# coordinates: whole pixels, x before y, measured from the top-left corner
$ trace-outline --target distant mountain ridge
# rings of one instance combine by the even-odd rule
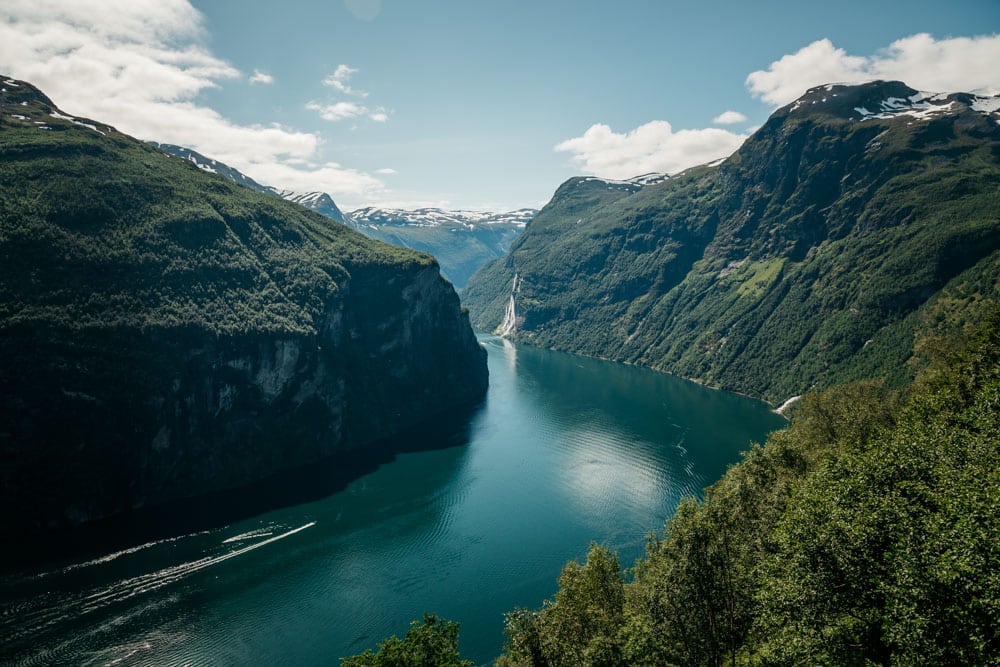
[[[487,261],[502,255],[538,210],[527,208],[501,213],[423,208],[412,210],[366,207],[344,214],[329,194],[321,192],[301,193],[263,185],[234,168],[183,146],[148,142],[166,153],[190,161],[204,171],[216,173],[259,192],[276,196],[303,206],[360,231],[368,236],[385,242],[431,253],[438,259],[442,272],[460,290],[475,270]],[[639,178],[651,182],[664,175],[650,174]],[[639,183],[623,182],[627,187],[639,187]]]
[[[974,316],[978,302],[997,298],[1000,281],[1000,97],[922,93],[897,81],[819,86],[777,111],[727,160],[687,170],[657,184],[638,187],[590,178],[574,178],[562,184],[504,257],[484,266],[470,281],[462,297],[479,329],[500,331],[527,343],[648,366],[779,403],[806,391],[861,377],[909,374],[914,340],[934,329],[959,327]]]
[[[375,207],[366,207],[349,212],[347,217],[351,225],[359,229],[365,226],[380,228],[387,226],[445,226],[449,225],[462,226],[470,229],[483,225],[510,225],[523,228],[537,213],[537,209],[526,208],[500,213],[459,210],[451,210],[436,208],[402,209],[390,209]]]
[[[502,213],[490,213],[471,211],[453,211],[431,208],[412,210],[386,209],[370,207],[350,212],[347,216],[347,224],[367,235],[394,244],[429,252],[438,258],[442,272],[458,289],[464,288],[470,276],[487,261],[504,255],[529,222],[538,212],[534,209],[523,209]]]

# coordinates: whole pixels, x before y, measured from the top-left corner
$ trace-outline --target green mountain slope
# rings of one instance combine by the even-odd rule
[[[434,255],[439,263],[442,274],[460,290],[465,286],[470,276],[487,261],[504,255],[526,224],[538,212],[533,209],[521,209],[505,213],[484,213],[469,211],[449,211],[433,208],[406,210],[369,207],[356,210],[345,216],[330,196],[321,192],[298,193],[262,185],[234,168],[184,147],[150,142],[154,146],[171,155],[190,161],[203,170],[219,174],[235,182],[261,192],[278,196],[301,205],[351,227],[371,238]]]
[[[455,294],[430,256],[380,243],[294,204],[240,186],[93,121],[68,117],[28,83],[5,80],[0,89],[0,440],[3,522],[10,529],[79,522],[247,484],[274,474],[322,461],[336,468],[337,456],[395,435],[437,414],[480,401],[488,384],[485,359]]]
[[[482,268],[462,295],[478,328],[500,329],[524,342],[653,367],[779,403],[813,388],[886,373],[902,377],[913,373],[907,366],[917,334],[963,323],[967,307],[996,292],[1000,273],[1000,130],[997,99],[960,95],[927,97],[895,81],[855,86],[822,86],[778,111],[734,155],[720,165],[694,168],[662,183],[640,187],[592,179],[572,179],[561,186],[505,257]]]

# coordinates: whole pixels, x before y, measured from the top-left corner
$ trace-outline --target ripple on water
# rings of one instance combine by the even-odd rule
[[[681,496],[698,495],[705,483],[716,479],[749,443],[777,424],[767,408],[644,371],[537,350],[525,350],[489,340],[491,387],[485,406],[472,423],[467,446],[402,455],[338,493],[314,503],[278,510],[230,527],[147,543],[67,566],[62,564],[5,578],[0,613],[3,659],[15,664],[317,664],[365,650],[391,634],[401,635],[425,609],[462,622],[462,653],[481,663],[496,655],[503,641],[502,614],[516,606],[537,607],[554,594],[558,573],[567,560],[584,558],[590,539],[620,550],[624,567],[642,550],[647,530],[661,528]],[[731,404],[737,407],[733,419],[716,411]]]
[[[316,524],[311,522],[246,546],[228,539],[210,547],[212,553],[133,576],[109,579],[95,586],[37,591],[29,590],[49,577],[68,579],[79,577],[84,570],[99,570],[120,559],[137,558],[147,549],[204,536],[207,531],[156,541],[62,568],[58,574],[47,572],[42,576],[27,576],[18,578],[24,597],[6,599],[0,617],[0,632],[4,638],[4,653],[22,652],[15,664],[56,664],[64,661],[64,656],[74,651],[84,651],[90,646],[101,643],[105,635],[115,635],[141,617],[171,606],[178,599],[171,595],[150,599],[150,595],[206,568],[219,564],[300,532]],[[117,655],[113,660],[120,662],[127,659]],[[55,638],[51,643],[42,639]],[[107,662],[103,657],[97,662]]]

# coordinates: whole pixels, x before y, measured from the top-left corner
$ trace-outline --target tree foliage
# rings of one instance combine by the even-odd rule
[[[586,565],[567,564],[554,602],[535,612],[520,610],[507,617],[508,648],[498,665],[602,664],[588,659],[597,647],[617,665],[840,665],[999,664],[1000,660],[1000,461],[1000,311],[992,311],[962,349],[943,355],[905,392],[878,382],[855,383],[810,396],[797,409],[790,428],[772,435],[764,446],[755,446],[698,500],[684,500],[662,533],[651,534],[645,555],[624,579],[622,604],[600,624],[586,621],[603,588],[581,583],[610,580],[597,575],[614,555],[592,550]],[[593,577],[580,576],[593,567]]]
[[[506,630],[509,642],[505,665],[547,665],[553,667],[585,666],[590,667],[609,667],[622,663],[618,636],[623,623],[624,595],[623,573],[616,555],[606,548],[592,543],[584,565],[571,560],[563,569],[558,581],[559,589],[554,600],[547,601],[542,610],[536,612],[520,609],[506,615]]]
[[[394,636],[382,642],[375,653],[369,649],[359,655],[341,658],[341,667],[473,667],[473,661],[461,659],[458,649],[458,637],[459,627],[457,623],[441,619],[435,615],[425,613],[422,622],[414,621],[402,640]]]

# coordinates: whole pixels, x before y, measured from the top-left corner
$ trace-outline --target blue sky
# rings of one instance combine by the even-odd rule
[[[988,0],[885,2],[614,2],[522,0],[342,0],[266,2],[251,0],[6,0],[0,6],[0,73],[36,83],[67,112],[106,121],[140,138],[183,144],[232,164],[264,183],[293,190],[326,190],[347,210],[367,205],[503,209],[542,205],[565,178],[585,172],[618,179],[650,171],[674,171],[728,154],[775,108],[820,82],[900,77],[921,90],[1000,90],[1000,1]]]

